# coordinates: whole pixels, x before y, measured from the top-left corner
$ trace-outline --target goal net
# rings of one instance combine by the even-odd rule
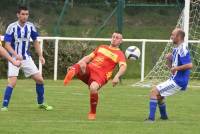
[[[192,60],[193,64],[193,70],[192,68],[190,79],[192,80],[189,85],[192,86],[200,86],[200,82],[198,85],[198,82],[194,81],[200,79],[200,42],[198,41],[196,41],[200,39],[200,0],[191,0],[190,3],[190,13],[189,26],[189,30],[188,37],[189,35],[189,40],[193,40],[191,41],[189,41],[188,46],[190,50]],[[166,63],[165,56],[167,53],[172,51],[173,44],[171,43],[167,43],[165,48],[155,65],[152,70],[148,73],[144,79],[144,81],[141,81],[134,84],[132,85],[134,86],[149,87],[155,85],[160,82],[167,80],[171,74],[169,69],[167,68]],[[183,10],[178,20],[176,27],[179,27],[184,28],[184,10]]]

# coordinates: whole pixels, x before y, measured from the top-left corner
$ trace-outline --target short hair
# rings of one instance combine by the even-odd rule
[[[118,31],[113,32],[116,33],[123,35],[122,34],[122,32]]]
[[[185,33],[183,30],[178,30],[177,35],[181,37],[181,39],[183,39],[184,41]]]
[[[27,11],[29,9],[25,6],[19,6],[17,10],[17,13],[20,13],[22,9],[23,10]]]

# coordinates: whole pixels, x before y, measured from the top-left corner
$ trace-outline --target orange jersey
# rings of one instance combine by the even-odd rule
[[[90,69],[91,67],[93,71],[94,70],[101,73],[101,74],[105,76],[107,80],[111,77],[113,71],[116,65],[119,64],[119,66],[124,65],[126,65],[126,60],[124,55],[122,51],[118,48],[113,47],[105,45],[101,45],[92,52],[89,56],[91,56],[93,58],[91,62],[89,63]]]

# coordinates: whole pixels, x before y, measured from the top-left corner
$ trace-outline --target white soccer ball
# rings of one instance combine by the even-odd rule
[[[126,49],[125,54],[127,59],[135,60],[139,59],[140,55],[140,49],[138,47],[134,46],[130,46]]]

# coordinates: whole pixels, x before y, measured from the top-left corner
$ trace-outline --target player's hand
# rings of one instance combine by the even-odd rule
[[[39,59],[42,65],[46,64],[45,63],[45,60],[43,56],[39,56]]]
[[[177,69],[177,67],[172,67],[171,69],[171,73],[174,75],[176,73]]]
[[[21,61],[19,60],[14,60],[13,59],[12,64],[18,67],[20,67],[21,63]]]
[[[165,55],[166,60],[171,61],[172,61],[172,53],[169,53]]]
[[[22,55],[17,55],[16,58],[16,60],[18,60],[22,61],[23,59]]]
[[[119,77],[114,77],[112,81],[112,83],[113,87],[117,85],[120,81]]]

